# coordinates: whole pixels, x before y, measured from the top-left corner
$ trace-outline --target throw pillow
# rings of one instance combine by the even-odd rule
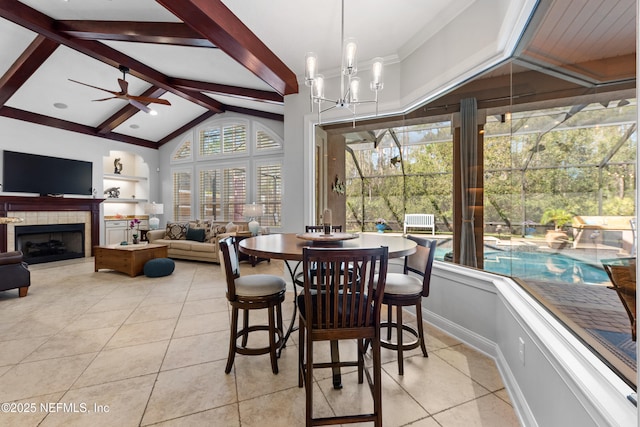
[[[203,228],[191,228],[190,226],[187,230],[186,235],[186,240],[201,242],[205,242],[205,233],[207,231]]]
[[[225,227],[227,233],[231,233],[237,231],[238,226],[233,223],[234,222],[229,222]]]
[[[188,227],[188,223],[182,223],[168,222],[167,225],[165,234],[167,239],[174,240],[186,240],[186,234]]]
[[[205,230],[205,240],[210,240],[212,236],[211,235],[211,222],[210,220],[206,220],[196,219],[198,220],[193,220],[188,223],[188,228],[191,229],[200,229],[200,228]]]

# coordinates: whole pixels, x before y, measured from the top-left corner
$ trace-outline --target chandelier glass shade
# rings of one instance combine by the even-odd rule
[[[342,24],[341,29],[342,51],[342,60],[340,74],[340,95],[338,99],[329,99],[325,97],[325,79],[323,75],[318,73],[318,58],[316,53],[308,52],[305,56],[305,85],[310,87],[311,110],[314,111],[314,103],[318,104],[318,114],[320,122],[322,112],[335,108],[347,108],[353,115],[353,121],[355,126],[356,105],[375,102],[377,116],[378,110],[378,92],[384,88],[383,75],[383,60],[380,56],[373,59],[371,67],[371,77],[369,88],[374,92],[375,96],[373,100],[362,100],[360,97],[361,79],[356,75],[358,70],[357,61],[357,41],[353,38],[344,38],[344,0],[342,0]],[[329,103],[329,107],[323,108],[323,103]]]

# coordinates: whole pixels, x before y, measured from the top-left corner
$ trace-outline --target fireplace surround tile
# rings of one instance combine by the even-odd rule
[[[85,226],[85,236],[91,236],[91,216],[90,212],[85,212],[81,211],[75,212],[57,211],[39,212],[29,212],[13,211],[7,216],[13,216],[25,219],[22,223],[10,224],[7,227],[7,248],[15,248],[15,226],[59,224],[68,224],[83,223]],[[91,239],[86,237],[84,251],[87,256],[91,256]]]

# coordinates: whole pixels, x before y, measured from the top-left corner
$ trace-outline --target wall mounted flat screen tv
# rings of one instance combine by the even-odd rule
[[[3,174],[2,191],[7,192],[16,192],[37,193],[41,195],[92,195],[92,162],[83,161],[31,154],[3,150]]]

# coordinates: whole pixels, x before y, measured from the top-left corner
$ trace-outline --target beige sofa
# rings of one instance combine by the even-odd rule
[[[148,243],[162,244],[168,246],[168,257],[171,258],[200,261],[219,263],[219,239],[234,235],[238,232],[248,232],[248,222],[208,221],[210,220],[195,220],[187,222],[169,222],[165,229],[150,230],[147,234]],[[197,241],[203,236],[205,241]],[[198,240],[192,240],[195,236]]]

